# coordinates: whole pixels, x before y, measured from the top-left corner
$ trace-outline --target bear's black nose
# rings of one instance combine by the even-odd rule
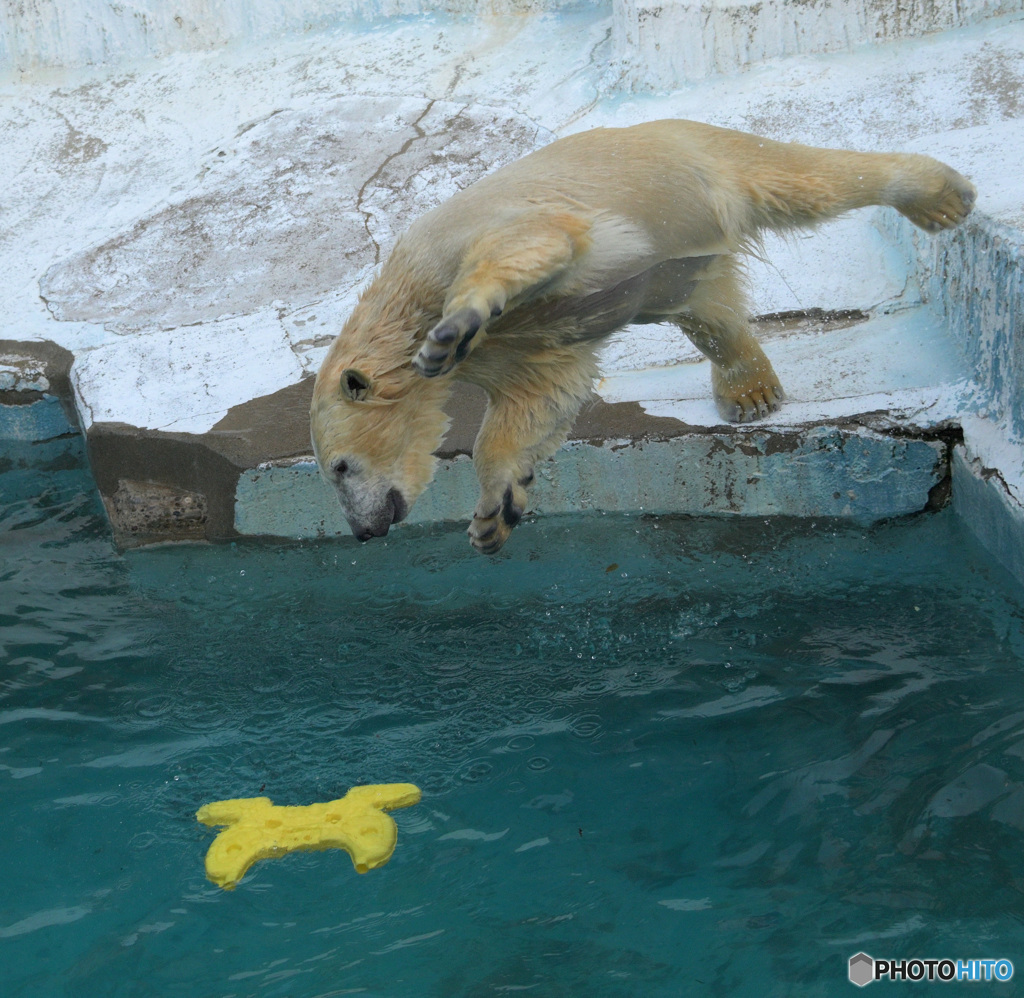
[[[408,504],[400,492],[394,488],[390,488],[384,500],[368,520],[355,520],[349,516],[349,523],[353,534],[359,541],[363,542],[375,537],[382,537],[387,534],[391,525],[404,519],[408,512]]]
[[[388,533],[392,520],[377,519],[372,523],[356,523],[350,521],[350,526],[353,534],[361,543],[376,537],[383,537]]]

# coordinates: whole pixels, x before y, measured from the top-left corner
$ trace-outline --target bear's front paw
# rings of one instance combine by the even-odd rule
[[[413,368],[423,377],[434,377],[448,373],[468,355],[473,341],[486,320],[475,308],[462,308],[446,316],[430,331],[412,362]]]
[[[767,359],[763,355],[755,361],[737,363],[729,367],[715,366],[712,373],[712,380],[715,402],[720,415],[728,422],[748,422],[762,418],[779,409],[785,397],[781,384]]]
[[[481,498],[468,531],[471,543],[478,552],[489,555],[497,553],[508,538],[512,530],[522,517],[526,502],[526,493],[523,487],[510,484],[505,489],[500,501],[494,502]]]

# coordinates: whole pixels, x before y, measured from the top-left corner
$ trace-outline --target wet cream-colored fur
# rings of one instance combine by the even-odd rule
[[[956,226],[969,214],[976,194],[970,181],[927,156],[830,150],[785,143],[687,121],[665,120],[622,129],[597,129],[567,137],[494,172],[419,219],[409,228],[358,303],[318,372],[311,412],[312,442],[322,471],[335,488],[356,537],[380,536],[403,517],[433,476],[435,451],[447,426],[443,408],[453,377],[484,387],[490,402],[473,451],[481,492],[469,531],[472,544],[483,553],[497,552],[522,514],[536,464],[561,446],[596,374],[594,351],[607,336],[632,321],[675,323],[711,361],[713,394],[721,416],[734,422],[756,419],[779,407],[784,393],[767,357],[751,334],[735,256],[756,242],[761,231],[806,227],[860,206],[889,205],[929,232]]]

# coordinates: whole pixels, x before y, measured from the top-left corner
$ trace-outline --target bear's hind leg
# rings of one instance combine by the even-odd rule
[[[671,318],[712,364],[712,386],[716,406],[722,418],[730,422],[747,422],[763,417],[779,408],[785,396],[781,384],[768,359],[750,331],[745,297],[742,292],[732,258],[719,261],[722,269],[714,276],[699,280],[683,311]]]
[[[964,221],[976,202],[975,185],[946,164],[922,154],[863,152],[815,148],[793,143],[780,143],[739,132],[717,131],[716,152],[722,160],[722,171],[732,170],[734,181],[744,194],[749,213],[745,229],[755,232],[765,228],[780,230],[811,225],[858,208],[874,205],[892,206],[924,230],[932,232],[954,227]]]

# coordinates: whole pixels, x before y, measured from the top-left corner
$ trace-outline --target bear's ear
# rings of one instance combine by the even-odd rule
[[[340,388],[343,395],[351,401],[361,401],[369,395],[371,386],[369,378],[358,370],[349,368],[342,371],[340,382]]]

